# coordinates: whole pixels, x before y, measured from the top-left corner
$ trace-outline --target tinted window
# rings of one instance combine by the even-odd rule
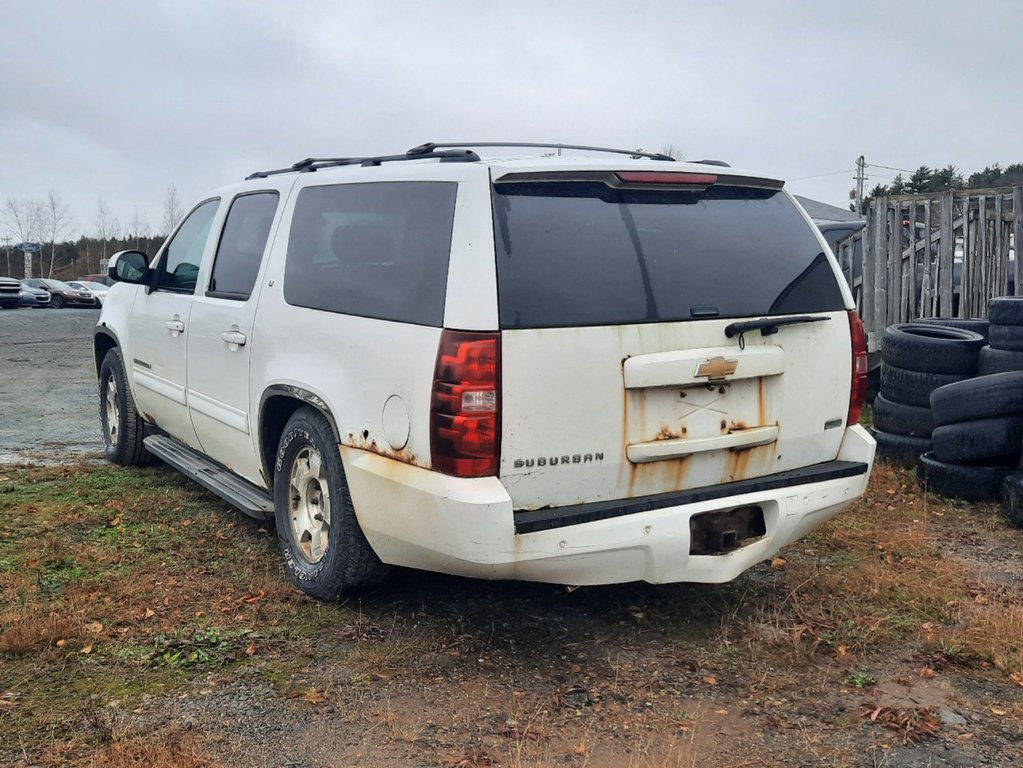
[[[278,203],[278,195],[275,191],[240,196],[234,200],[228,213],[216,254],[208,294],[228,298],[247,299],[251,293],[264,252]]]
[[[219,204],[219,200],[210,200],[195,208],[184,221],[165,250],[157,280],[157,287],[162,289],[186,292],[194,292],[199,266],[210,231],[213,219]]]
[[[782,191],[713,185],[702,193],[615,189],[601,182],[524,182],[493,185],[501,328],[521,328],[619,324],[685,320],[704,317],[739,317],[837,310],[844,308],[840,288],[812,230]]]
[[[289,304],[335,312],[435,326],[442,325],[456,186],[453,182],[391,182],[307,187],[299,193],[292,221],[285,272],[284,297]]]

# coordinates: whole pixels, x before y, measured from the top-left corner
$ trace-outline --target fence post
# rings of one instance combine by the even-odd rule
[[[949,191],[942,194],[940,205],[939,244],[939,266],[938,270],[939,292],[939,316],[953,316],[953,278],[954,244],[952,235],[953,213],[953,192]]]
[[[868,338],[868,345],[873,347],[875,330],[874,323],[874,302],[875,280],[874,271],[878,202],[876,198],[871,201],[867,210],[867,225],[863,231],[862,248],[862,272],[860,312],[861,319],[864,323]]]
[[[1014,217],[1013,226],[1014,272],[1014,295],[1021,295],[1020,279],[1021,275],[1020,263],[1023,258],[1023,214],[1023,186],[1018,186],[1013,189],[1013,213]]]

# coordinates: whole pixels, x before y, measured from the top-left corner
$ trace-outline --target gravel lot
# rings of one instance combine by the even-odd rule
[[[91,349],[92,331],[99,317],[99,310],[65,309],[22,309],[0,311],[0,370],[3,374],[0,414],[0,463],[58,461],[103,451],[97,412],[96,388]]]

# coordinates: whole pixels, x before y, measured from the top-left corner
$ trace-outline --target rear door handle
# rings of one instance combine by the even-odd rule
[[[247,339],[246,335],[238,331],[227,331],[220,334],[223,341],[230,345],[242,346],[246,344]]]
[[[184,331],[185,327],[184,323],[178,319],[174,319],[165,322],[165,326],[173,333],[179,333]]]

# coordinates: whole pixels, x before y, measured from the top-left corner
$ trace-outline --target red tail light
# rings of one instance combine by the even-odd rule
[[[616,175],[620,181],[632,184],[661,184],[707,186],[717,183],[717,175],[709,174],[670,172],[617,172]]]
[[[867,342],[863,324],[855,311],[848,311],[852,352],[852,369],[850,399],[846,425],[851,426],[859,423],[863,404],[866,396],[868,373]]]
[[[443,330],[439,345],[433,385],[431,412],[431,451],[433,469],[460,477],[477,477],[497,474],[500,454],[500,390],[499,386],[500,364],[500,335],[496,333],[463,332]]]

